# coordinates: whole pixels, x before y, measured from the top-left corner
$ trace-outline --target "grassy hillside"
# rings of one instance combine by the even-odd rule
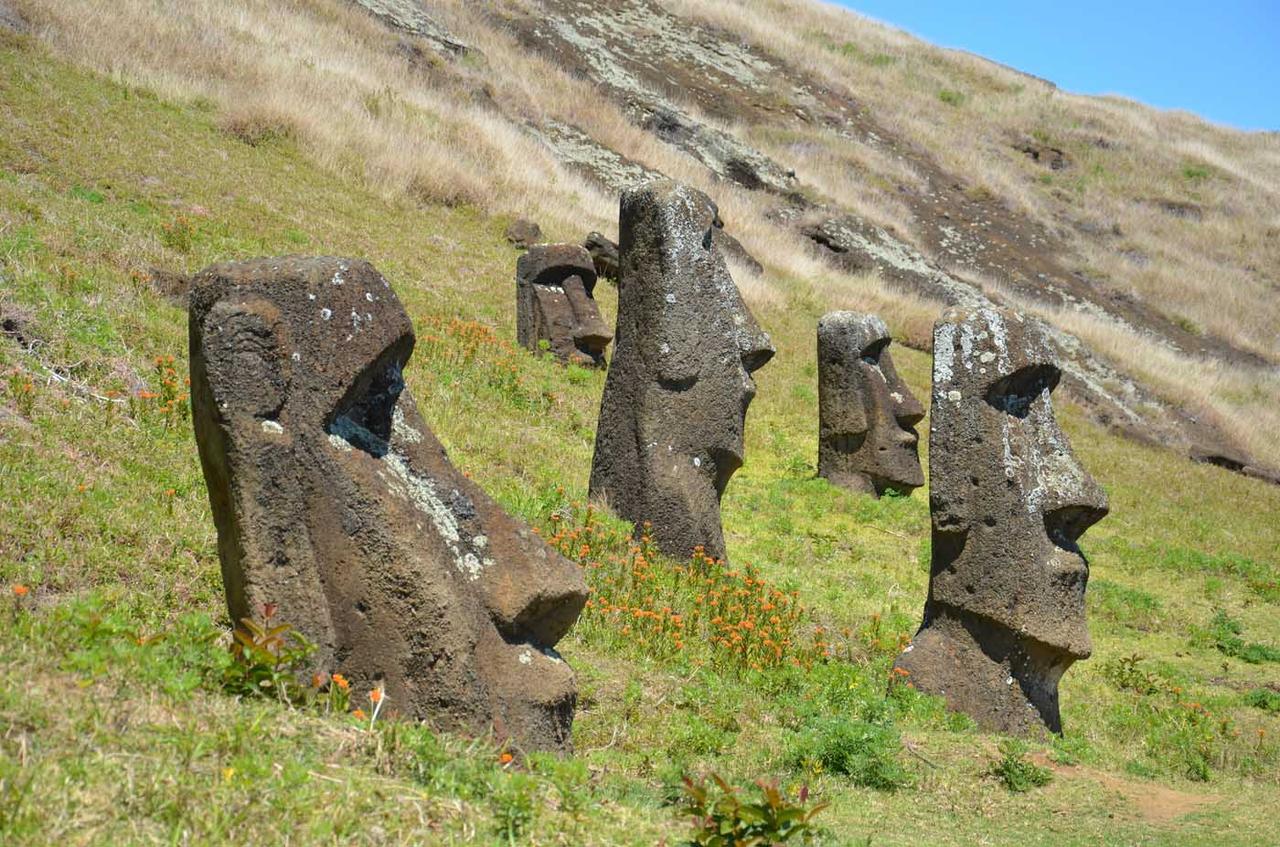
[[[813,326],[828,301],[793,276],[754,308],[780,350],[763,371],[748,423],[748,460],[725,497],[726,532],[735,568],[705,591],[680,578],[676,562],[641,562],[607,516],[585,525],[582,507],[603,374],[559,368],[514,347],[514,253],[500,237],[507,218],[371,190],[362,176],[321,168],[288,137],[235,135],[210,103],[181,103],[64,65],[31,41],[8,39],[0,52],[0,309],[15,329],[0,344],[0,843],[73,843],[678,843],[689,823],[670,803],[677,774],[715,771],[738,786],[773,777],[794,795],[802,783],[831,806],[816,817],[824,844],[1270,844],[1275,834],[1267,813],[1280,799],[1280,563],[1280,489],[1114,438],[1069,406],[1060,413],[1079,455],[1109,491],[1113,514],[1087,535],[1094,658],[1073,668],[1062,683],[1064,738],[1014,753],[891,678],[890,659],[917,622],[928,575],[927,498],[854,498],[814,478],[816,391]],[[500,748],[388,719],[380,722],[225,692],[227,629],[211,519],[182,395],[186,364],[186,315],[151,288],[150,266],[191,272],[217,260],[289,252],[366,256],[388,277],[413,316],[420,344],[406,374],[426,418],[457,463],[507,506],[585,562],[598,600],[562,646],[581,683],[573,760],[506,761]],[[711,588],[786,607],[792,591],[808,610],[789,623],[781,658],[723,645],[706,606]],[[1048,785],[1017,793],[990,772],[1002,757],[1014,769],[1023,758],[1053,771]],[[928,357],[896,347],[897,365],[919,396],[927,396]]]

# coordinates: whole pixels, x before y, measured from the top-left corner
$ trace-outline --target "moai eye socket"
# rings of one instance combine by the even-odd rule
[[[990,405],[1015,417],[1022,419],[1027,417],[1033,404],[1041,395],[1050,393],[1056,388],[1061,374],[1056,366],[1045,364],[1037,364],[1022,368],[998,380],[988,388],[985,399]]]
[[[872,366],[879,367],[881,358],[884,352],[890,344],[890,338],[883,338],[875,341],[862,350],[861,356],[861,360],[865,363]]]

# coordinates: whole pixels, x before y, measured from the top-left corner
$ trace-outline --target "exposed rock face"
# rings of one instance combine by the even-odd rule
[[[591,255],[585,248],[571,244],[535,245],[517,261],[517,338],[521,345],[537,353],[546,342],[550,352],[562,363],[572,363],[588,367],[599,367],[605,364],[605,350],[613,336],[602,319],[593,296],[596,274]]]
[[[896,664],[918,689],[946,697],[950,707],[968,714],[988,729],[1021,734],[1044,728],[1060,733],[1058,681],[1071,664],[1091,654],[1084,602],[1089,569],[1077,543],[1082,533],[1108,513],[1107,499],[1098,484],[1081,468],[1053,414],[1051,395],[1061,376],[1051,342],[1039,325],[1007,310],[983,308],[950,310],[935,326],[930,461],[930,504],[932,516],[932,560],[930,585],[922,626]]]
[[[887,326],[878,316],[844,311],[825,314],[818,323],[817,342],[819,393],[819,433],[818,474],[839,486],[879,496],[891,489],[905,494],[924,484],[918,453],[918,437],[914,427],[923,419],[925,411],[895,370],[889,348],[891,339]]]
[[[414,0],[354,0],[354,2],[398,29],[429,40],[438,52],[448,56],[460,56],[468,52],[470,48],[458,40],[447,30],[427,15],[421,3]]]
[[[602,400],[590,486],[592,496],[605,498],[618,514],[639,524],[649,520],[661,551],[683,558],[699,545],[713,558],[725,555],[719,501],[731,476],[742,464],[745,415],[756,389],[751,375],[776,352],[743,301],[712,238],[718,210],[706,194],[666,180],[647,183],[622,194],[620,222],[621,282],[615,353]]]
[[[513,221],[506,229],[504,235],[509,242],[520,249],[527,249],[542,241],[543,235],[539,225],[531,220],[520,218]]]
[[[617,281],[619,276],[619,257],[617,244],[602,234],[596,231],[591,231],[584,240],[583,246],[590,254],[597,277]]]
[[[588,593],[581,574],[456,471],[420,416],[401,375],[416,340],[408,316],[386,281],[365,261],[290,257],[211,266],[194,278],[189,315],[194,426],[217,529],[223,576],[231,618],[257,617],[264,603],[278,603],[278,619],[291,623],[318,646],[313,670],[340,670],[360,693],[384,684],[387,708],[449,728],[484,731],[491,727],[529,749],[567,750],[576,694],[573,673],[552,648],[578,616]]]

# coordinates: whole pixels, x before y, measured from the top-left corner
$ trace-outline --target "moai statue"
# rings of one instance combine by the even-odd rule
[[[606,499],[619,515],[638,524],[650,521],[654,538],[662,552],[684,559],[699,545],[713,558],[725,557],[719,502],[732,475],[743,464],[745,416],[756,389],[751,374],[774,356],[774,348],[747,308],[711,238],[717,206],[702,192],[667,180],[653,180],[622,193],[620,215],[620,294],[615,354],[604,389],[590,483],[591,496]]]
[[[1085,531],[1108,513],[1107,499],[1097,483],[1082,469],[1054,415],[1051,396],[1061,377],[1055,353],[1042,324],[1011,311],[985,308],[949,311],[935,326],[929,462],[932,527],[931,577],[922,626],[895,664],[919,690],[944,696],[951,708],[971,715],[983,728],[1010,733],[1060,732],[1058,682],[1070,665],[1092,653],[1084,609],[1088,567],[1077,541]]]
[[[604,352],[612,337],[592,296],[597,278],[591,255],[581,246],[569,244],[536,245],[521,255],[517,263],[517,339],[522,346],[537,352],[544,341],[550,352],[562,363],[573,363],[588,367],[599,367],[605,364]]]
[[[839,486],[879,497],[889,489],[906,494],[925,483],[918,455],[918,437],[914,427],[925,417],[923,408],[902,379],[897,374],[888,348],[891,340],[886,324],[876,315],[842,311],[825,314],[818,323],[819,437],[818,474]]]
[[[497,732],[527,749],[568,750],[576,693],[573,673],[552,648],[577,618],[588,593],[579,568],[562,558],[455,469],[421,417],[401,375],[416,341],[408,315],[383,277],[367,262],[332,258],[289,257],[216,265],[194,278],[189,323],[194,427],[217,530],[222,571],[231,619],[258,618],[266,603],[318,647],[310,671],[340,671],[361,694],[382,686],[387,709],[448,728]]]

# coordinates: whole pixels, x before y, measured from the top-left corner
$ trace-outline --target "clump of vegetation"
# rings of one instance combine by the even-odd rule
[[[815,834],[812,818],[829,805],[825,801],[805,807],[808,797],[808,787],[802,787],[796,801],[788,800],[776,782],[757,781],[760,799],[754,802],[744,802],[739,796],[739,788],[730,785],[717,774],[712,773],[709,778],[713,785],[709,785],[706,779],[697,781],[685,776],[682,809],[693,817],[693,832],[687,844],[697,847],[751,847],[781,844],[792,840],[809,841]]]
[[[578,624],[639,645],[646,653],[671,656],[695,645],[706,645],[716,665],[754,672],[782,665],[809,667],[831,655],[831,646],[822,627],[806,628],[809,617],[794,591],[784,591],[767,582],[751,566],[733,568],[697,549],[685,563],[661,561],[647,526],[636,540],[631,538],[622,522],[604,520],[592,506],[573,505],[550,516],[551,529],[547,541],[582,566],[593,594]]]
[[[1229,657],[1236,658],[1251,664],[1260,664],[1266,662],[1280,662],[1280,650],[1270,646],[1246,641],[1243,637],[1244,632],[1242,623],[1230,617],[1225,610],[1219,610],[1210,623],[1207,633],[1218,650]]]
[[[996,778],[1011,792],[1024,793],[1034,788],[1042,787],[1050,783],[1053,777],[1052,772],[1047,768],[1036,764],[1027,758],[1027,749],[1024,743],[1012,739],[1003,741],[999,745],[1000,757],[991,767],[987,774]]]
[[[806,726],[792,739],[786,754],[786,762],[792,768],[803,769],[814,774],[831,773],[846,776],[856,785],[887,791],[892,791],[909,786],[915,781],[913,775],[900,761],[902,745],[899,733],[892,725],[836,716],[821,718]]]
[[[943,88],[938,93],[938,99],[942,102],[950,106],[957,107],[963,104],[966,99],[965,95],[961,92],[956,90]]]
[[[1247,693],[1243,699],[1245,704],[1274,714],[1280,713],[1280,692],[1267,688],[1256,688]]]

